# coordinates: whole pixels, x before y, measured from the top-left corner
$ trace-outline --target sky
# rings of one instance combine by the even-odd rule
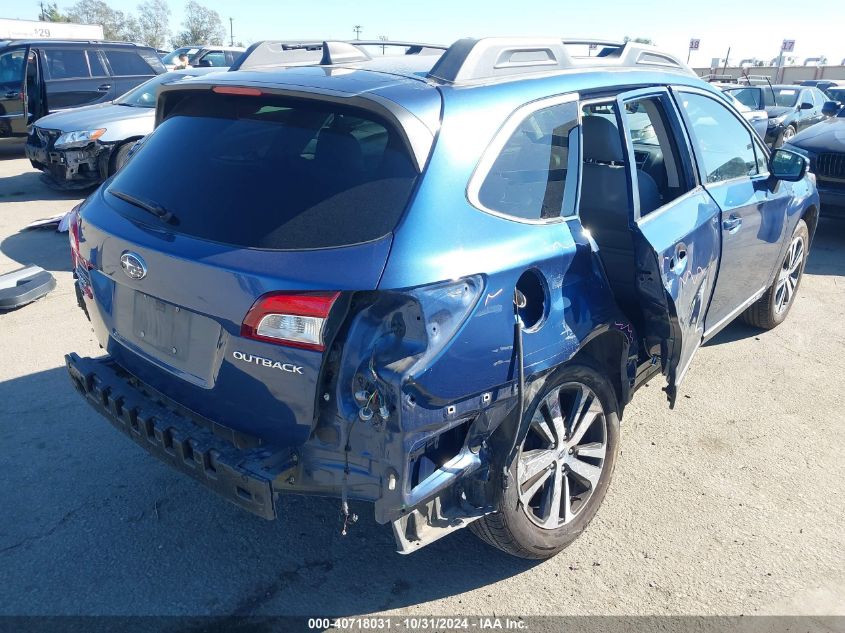
[[[753,56],[768,61],[777,56],[783,39],[796,40],[795,53],[801,60],[825,54],[833,65],[845,59],[845,3],[813,3],[803,6],[791,0],[768,0],[764,3],[735,0],[709,0],[695,3],[673,0],[603,0],[596,2],[561,0],[424,0],[413,2],[374,0],[198,0],[219,12],[228,30],[229,18],[234,18],[234,38],[247,44],[262,39],[353,39],[353,26],[362,25],[361,39],[376,39],[383,34],[394,40],[410,40],[448,44],[461,37],[476,37],[497,35],[572,36],[618,40],[625,36],[651,38],[660,47],[686,60],[690,38],[700,39],[700,50],[692,52],[690,63],[693,67],[708,67],[712,58],[725,56],[730,46],[732,62]],[[0,17],[31,18],[38,16],[38,2],[31,0],[0,0]],[[183,17],[183,1],[168,0],[172,11],[171,30],[176,32]],[[114,9],[134,12],[139,0],[107,0]],[[60,10],[72,4],[74,0],[58,0]],[[31,15],[18,15],[26,5],[32,5]]]

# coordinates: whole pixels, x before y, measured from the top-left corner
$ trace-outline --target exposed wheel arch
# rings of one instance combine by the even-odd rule
[[[808,228],[810,245],[812,244],[819,217],[819,211],[813,204],[804,210],[801,217],[806,223]]]
[[[108,176],[110,176],[117,172],[117,160],[121,152],[125,153],[129,150],[127,148],[131,149],[132,145],[142,138],[144,136],[135,136],[127,139],[121,142],[114,147],[110,155]]]
[[[614,389],[618,406],[618,415],[621,420],[625,405],[631,400],[631,388],[627,376],[628,351],[630,347],[630,343],[623,333],[616,330],[608,329],[589,339],[565,364],[580,362],[585,362],[602,371],[608,378]]]

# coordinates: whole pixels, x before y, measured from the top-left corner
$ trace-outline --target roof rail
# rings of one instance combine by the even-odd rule
[[[50,44],[77,43],[98,44],[96,45],[110,44],[119,44],[138,47],[153,48],[144,44],[140,44],[123,40],[113,40],[82,38],[41,38],[37,37],[29,38],[17,37],[15,38],[0,38],[0,41],[11,43],[14,42],[25,42],[36,41],[42,44],[46,43]]]
[[[709,83],[713,82],[724,83],[737,83],[738,79],[732,75],[728,74],[721,74],[710,73],[699,76],[701,79]]]
[[[372,57],[362,48],[366,46],[406,47],[406,55],[440,54],[448,48],[442,45],[414,42],[370,40],[330,41],[305,41],[265,40],[254,43],[244,52],[230,69],[231,71],[270,66],[334,65],[368,61]]]
[[[590,67],[621,67],[632,68],[646,66],[656,66],[694,75],[691,69],[677,58],[651,46],[629,41],[624,43],[585,39],[519,38],[494,37],[479,39],[468,38],[456,41],[443,55],[428,74],[429,78],[451,84],[478,83],[517,75],[543,73]],[[591,57],[572,55],[567,46],[600,44],[605,47],[598,55]]]
[[[742,83],[751,85],[764,84],[771,84],[771,78],[766,75],[753,75],[750,74],[741,76],[737,79],[738,83]]]
[[[379,40],[351,40],[347,42],[359,46],[401,47],[407,48],[405,55],[423,54],[439,54],[445,51],[450,47],[446,45],[407,41]]]

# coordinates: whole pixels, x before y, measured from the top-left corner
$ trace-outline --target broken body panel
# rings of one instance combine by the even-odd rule
[[[707,301],[719,255],[715,213],[701,214],[692,226],[663,225],[655,220],[641,227],[641,264],[653,277],[640,285],[644,297],[654,305],[650,332],[637,332],[615,300],[592,241],[577,219],[577,195],[566,201],[559,216],[543,222],[519,222],[488,213],[471,204],[466,189],[491,140],[519,107],[535,100],[615,85],[615,73],[603,71],[462,89],[379,72],[305,67],[273,71],[273,83],[260,71],[232,73],[214,83],[285,97],[352,106],[372,113],[394,126],[420,174],[396,228],[381,238],[336,248],[274,250],[226,245],[182,235],[164,222],[157,226],[114,212],[124,203],[108,198],[107,184],[83,205],[75,238],[80,296],[99,340],[113,361],[140,383],[199,418],[236,431],[243,446],[281,447],[293,457],[272,481],[272,492],[340,496],[374,502],[378,522],[393,522],[399,550],[406,553],[476,519],[491,510],[490,472],[497,465],[495,446],[512,444],[522,412],[519,378],[521,361],[527,392],[536,392],[553,371],[600,338],[615,351],[609,363],[621,409],[639,384],[662,368],[673,387],[701,337],[700,310]],[[260,298],[270,292],[339,291],[323,329],[324,350],[282,346],[242,336],[243,317]],[[521,355],[516,354],[514,291],[526,275],[534,282],[535,319],[521,332]],[[684,230],[700,233],[689,250],[690,274],[673,282],[667,278],[668,253]],[[181,97],[213,89],[197,80],[190,86],[166,86],[156,114],[160,125]],[[136,280],[120,268],[127,252],[145,262],[144,275]],[[642,86],[666,80],[659,72],[633,70]],[[688,208],[714,210],[713,201],[699,190]],[[697,81],[678,74],[678,84]],[[84,371],[73,374],[85,384]]]

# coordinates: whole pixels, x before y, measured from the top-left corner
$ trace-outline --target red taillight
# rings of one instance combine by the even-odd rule
[[[218,94],[249,96],[260,96],[264,93],[259,89],[247,87],[225,86],[216,86],[211,89],[212,91]]]
[[[69,230],[69,235],[71,251],[71,256],[73,268],[75,269],[80,255],[79,219],[79,204],[70,211]]]
[[[241,336],[278,344],[320,351],[325,349],[323,334],[326,320],[334,303],[340,294],[339,292],[326,292],[322,293],[268,293],[259,298],[247,313],[241,328]]]

